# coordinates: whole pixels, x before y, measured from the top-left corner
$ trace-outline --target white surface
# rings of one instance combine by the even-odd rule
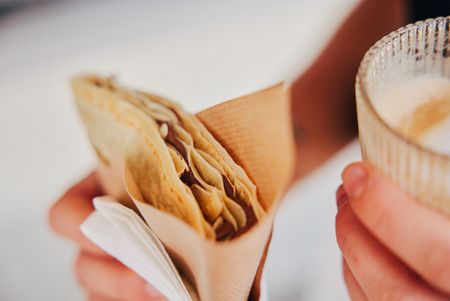
[[[175,2],[137,1],[86,1],[46,2],[0,15],[0,183],[2,192],[0,230],[3,239],[0,248],[0,300],[80,300],[82,296],[71,276],[73,251],[69,244],[54,237],[46,227],[46,212],[49,205],[67,186],[94,166],[95,160],[73,105],[67,80],[74,72],[87,71],[117,72],[123,81],[164,94],[183,103],[190,110],[195,111],[226,99],[240,95],[299,72],[310,61],[357,0],[333,0],[311,1],[304,0],[260,1]],[[338,183],[338,175],[343,164],[358,156],[354,146],[317,174],[292,190],[279,214],[268,265],[269,294],[273,300],[345,300],[341,279],[338,251],[334,239],[334,191]]]
[[[359,146],[355,140],[318,170],[291,189],[283,203],[277,215],[273,237],[266,267],[266,274],[269,286],[269,300],[348,300],[342,277],[341,262],[341,256],[336,243],[334,226],[336,213],[335,192],[341,182],[340,173],[347,164],[360,158]]]

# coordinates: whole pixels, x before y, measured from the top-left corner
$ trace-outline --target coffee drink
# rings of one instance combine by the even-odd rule
[[[422,75],[386,85],[372,101],[375,109],[383,120],[407,139],[411,140],[423,146],[438,152],[450,154],[450,79],[442,77],[427,75]]]
[[[418,22],[399,29],[382,38],[366,53],[357,75],[356,90],[359,138],[363,160],[375,167],[395,184],[414,199],[443,213],[450,216],[450,16]]]

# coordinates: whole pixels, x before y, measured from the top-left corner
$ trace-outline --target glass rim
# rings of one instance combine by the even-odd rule
[[[367,91],[367,84],[366,80],[367,76],[367,72],[371,64],[381,50],[390,43],[396,39],[399,39],[401,35],[421,27],[436,23],[438,22],[443,23],[443,22],[450,23],[450,16],[443,17],[431,18],[406,25],[386,35],[379,40],[372,46],[369,49],[365,54],[359,66],[356,78],[356,88],[363,98],[361,101],[366,104],[370,112],[375,118],[379,124],[394,135],[398,139],[406,143],[417,151],[429,153],[431,155],[446,160],[450,160],[450,155],[424,146],[413,140],[403,135],[391,126],[382,118],[374,107]]]

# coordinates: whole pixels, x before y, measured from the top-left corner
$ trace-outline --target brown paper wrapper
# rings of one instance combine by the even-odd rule
[[[125,188],[143,218],[162,242],[181,273],[189,279],[198,293],[200,300],[259,300],[260,288],[260,280],[270,240],[274,216],[277,203],[286,190],[292,178],[294,163],[294,147],[291,118],[290,103],[286,88],[280,84],[270,88],[220,104],[197,114],[197,116],[215,137],[227,150],[236,162],[242,166],[257,186],[259,200],[267,212],[267,216],[247,232],[235,239],[223,242],[207,240],[201,237],[189,226],[173,216],[159,210],[144,202],[140,192],[131,175],[125,168],[124,179]],[[100,171],[105,190],[119,196],[121,190],[110,186],[118,183],[110,173]]]

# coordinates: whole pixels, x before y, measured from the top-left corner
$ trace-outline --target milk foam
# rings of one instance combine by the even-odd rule
[[[387,123],[405,136],[429,148],[442,153],[450,154],[450,79],[439,77],[429,76],[420,76],[387,85],[380,93],[373,98],[373,104],[377,112]]]

